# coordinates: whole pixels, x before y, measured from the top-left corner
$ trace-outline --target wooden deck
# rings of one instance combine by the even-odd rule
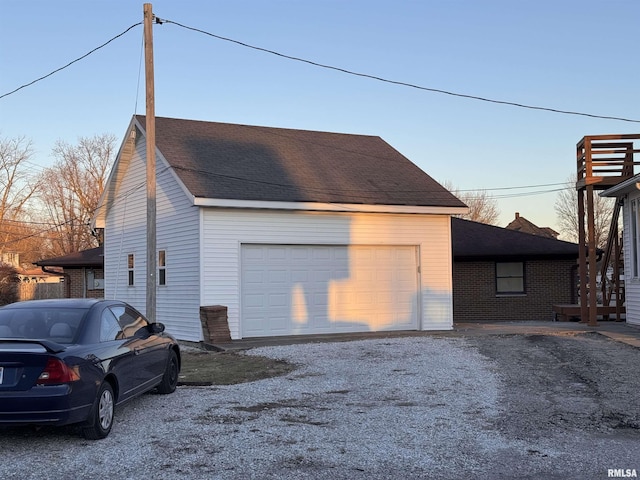
[[[581,306],[578,304],[559,304],[553,305],[552,309],[554,313],[554,317],[555,321],[568,321],[572,319],[580,319],[581,313]],[[616,307],[615,305],[603,306],[605,305],[597,305],[597,316],[601,317],[616,316],[618,313],[625,314],[625,306]]]

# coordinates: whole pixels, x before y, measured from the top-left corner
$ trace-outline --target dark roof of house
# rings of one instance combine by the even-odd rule
[[[418,167],[379,137],[198,121],[156,117],[156,147],[194,197],[217,199],[296,202],[367,204],[452,207],[466,207],[463,203]],[[144,115],[136,115],[138,121],[144,129],[146,120]]]
[[[452,222],[452,246],[454,261],[473,260],[519,259],[567,258],[578,258],[580,245],[555,239],[489,225],[453,217]]]
[[[573,243],[534,235],[453,217],[452,222],[452,245],[454,261],[477,260],[492,260],[514,258],[578,258],[578,245]],[[39,266],[58,266],[66,268],[102,268],[104,259],[103,246],[75,253],[60,257],[34,262]]]
[[[552,238],[556,239],[559,233],[548,227],[539,227],[517,213],[516,214],[515,219],[506,226],[505,228],[512,230],[519,231],[530,234],[535,235]]]
[[[35,262],[36,265],[41,266],[45,266],[69,268],[103,268],[104,258],[103,247],[101,246],[91,249],[77,252],[54,258],[46,259]]]

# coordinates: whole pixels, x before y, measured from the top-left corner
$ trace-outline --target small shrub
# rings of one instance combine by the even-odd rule
[[[4,264],[0,264],[0,306],[16,302],[19,300],[18,286],[19,280],[16,269],[10,265]]]

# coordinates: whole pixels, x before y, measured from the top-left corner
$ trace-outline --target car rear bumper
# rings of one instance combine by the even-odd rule
[[[78,405],[73,402],[72,389],[67,385],[58,385],[56,386],[47,386],[34,388],[26,392],[22,391],[0,391],[0,425],[27,425],[31,424],[42,425],[63,425],[81,422],[87,419],[92,407],[91,403]]]

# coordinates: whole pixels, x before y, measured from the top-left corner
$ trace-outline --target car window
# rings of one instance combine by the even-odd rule
[[[100,341],[102,342],[116,340],[120,339],[124,337],[122,330],[114,314],[111,310],[107,308],[103,311],[101,316],[100,333]]]
[[[136,311],[128,307],[110,307],[117,319],[125,338],[129,338],[134,336],[138,330],[147,326],[146,320]]]
[[[33,309],[9,309],[0,311],[0,338],[19,338],[52,340],[58,343],[67,344],[74,343],[77,333],[80,329],[87,310],[72,308],[35,308]]]

